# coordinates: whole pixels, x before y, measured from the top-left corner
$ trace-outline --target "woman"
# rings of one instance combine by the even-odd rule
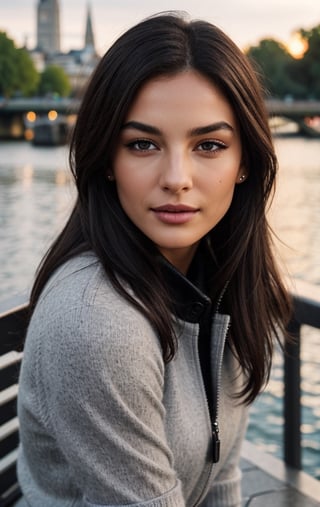
[[[72,139],[70,161],[79,194],[70,219],[42,263],[31,296],[32,317],[29,326],[20,381],[19,408],[21,439],[18,472],[26,506],[78,506],[141,505],[153,507],[210,505],[217,507],[240,506],[239,452],[246,427],[247,406],[261,390],[269,374],[274,337],[284,329],[289,313],[290,303],[279,276],[271,250],[270,234],[265,214],[267,202],[273,189],[277,166],[259,84],[244,54],[217,28],[203,21],[188,22],[176,14],[159,14],[140,23],[119,38],[99,63],[84,97]]]

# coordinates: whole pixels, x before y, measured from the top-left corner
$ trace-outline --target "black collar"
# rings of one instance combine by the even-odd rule
[[[198,323],[204,315],[208,315],[211,310],[212,303],[209,297],[203,292],[204,286],[202,282],[204,278],[203,262],[201,266],[201,254],[197,253],[190,272],[190,277],[192,277],[192,281],[178,270],[162,256],[159,257],[161,270],[165,279],[171,299],[175,315],[185,321],[192,323]]]

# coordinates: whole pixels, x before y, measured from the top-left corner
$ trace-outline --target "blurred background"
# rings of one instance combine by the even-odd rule
[[[276,196],[270,210],[270,222],[275,232],[275,248],[283,270],[290,277],[292,286],[298,281],[308,282],[318,291],[320,282],[320,0],[264,0],[254,3],[250,0],[209,0],[195,1],[119,0],[115,3],[102,0],[11,0],[7,3],[2,0],[0,8],[0,301],[29,290],[39,261],[66,220],[74,199],[74,191],[68,168],[67,136],[74,122],[82,91],[101,56],[121,33],[144,17],[165,10],[184,10],[193,17],[206,19],[222,28],[251,59],[260,75],[265,89],[265,98],[279,162],[279,178]],[[303,469],[320,480],[320,332],[304,326],[302,345],[302,401]],[[252,407],[247,438],[269,452],[281,457],[283,374],[282,355],[276,356],[270,384]]]

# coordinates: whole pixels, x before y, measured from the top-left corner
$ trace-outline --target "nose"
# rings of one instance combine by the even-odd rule
[[[167,156],[161,169],[160,178],[160,184],[162,189],[167,192],[177,193],[191,189],[193,185],[192,170],[192,165],[191,161],[186,154],[180,153],[172,153]]]

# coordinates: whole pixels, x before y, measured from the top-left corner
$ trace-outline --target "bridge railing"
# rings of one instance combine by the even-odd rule
[[[11,99],[0,98],[0,113],[11,112],[26,112],[30,110],[37,112],[47,112],[52,109],[65,113],[77,112],[79,108],[81,99],[73,97],[32,97],[28,98],[23,97]],[[320,116],[320,100],[295,100],[273,99],[268,99],[265,101],[267,110],[271,116],[283,116],[291,118],[301,119],[305,117],[309,117]]]
[[[55,110],[59,113],[68,114],[75,113],[78,111],[80,104],[80,100],[77,98],[68,98],[60,97],[62,98],[46,97],[32,97],[28,98],[0,99],[0,114],[26,113],[29,111],[33,111],[36,113],[47,113],[51,110]]]
[[[296,290],[294,293],[294,314],[288,328],[290,333],[294,339],[290,342],[287,342],[285,347],[284,362],[284,433],[283,452],[285,462],[289,465],[300,470],[302,469],[302,461],[301,428],[302,419],[301,400],[301,330],[304,325],[320,329],[320,288],[301,282],[297,282]]]

